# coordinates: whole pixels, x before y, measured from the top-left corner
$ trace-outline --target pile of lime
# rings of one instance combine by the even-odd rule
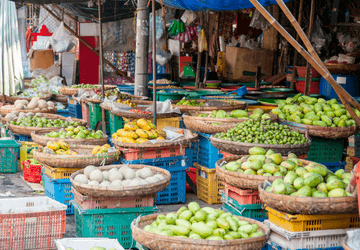
[[[70,121],[60,120],[62,119],[57,119],[41,118],[37,116],[32,116],[34,117],[27,117],[19,118],[15,121],[11,121],[10,124],[15,125],[29,127],[60,127],[77,126],[81,125],[81,122]]]
[[[177,103],[175,104],[178,105],[194,106],[202,106],[206,103],[202,102],[198,103],[197,100],[193,99],[195,100],[189,100],[183,99]]]
[[[86,128],[82,126],[75,127],[73,126],[68,126],[68,127],[59,131],[55,131],[45,134],[46,137],[58,138],[67,139],[100,139],[104,137],[102,131],[100,130],[96,131],[96,132],[89,128]]]

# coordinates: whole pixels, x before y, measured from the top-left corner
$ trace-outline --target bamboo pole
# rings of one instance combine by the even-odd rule
[[[153,101],[153,122],[155,125],[156,126],[157,125],[157,121],[156,116],[157,116],[156,97],[156,72],[157,74],[156,69],[156,15],[155,4],[155,0],[152,0],[152,19],[153,23],[152,32],[152,41],[153,51],[152,55],[153,59]]]
[[[87,47],[94,53],[98,56],[100,57],[99,53],[91,46],[84,40],[75,33],[68,25],[64,24],[64,27],[81,42]],[[110,62],[105,58],[103,56],[103,61],[116,71],[117,73],[131,82],[134,82],[131,78],[126,75],[127,74],[121,71],[117,68]],[[61,22],[61,19],[48,8],[46,7],[48,6],[43,5],[42,7],[51,15],[60,22]]]
[[[305,95],[310,96],[311,82],[311,75],[310,71],[311,67],[308,61],[306,64],[306,68],[305,87]],[[312,33],[313,29],[314,21],[315,1],[316,0],[311,0],[310,20],[310,22],[308,32],[308,39],[311,40]]]
[[[321,61],[319,62],[314,59],[282,26],[277,22],[257,0],[249,0],[255,7],[278,31],[310,64],[330,83],[338,95],[342,95],[346,100],[350,100],[350,103],[356,108],[360,111],[360,104],[358,103],[335,81],[330,73],[321,66],[325,66]],[[354,120],[359,127],[360,125],[360,119],[356,115],[350,106],[351,105],[346,105],[346,101],[338,97],[342,100],[345,107],[351,115]],[[281,0],[276,0],[280,6],[285,6],[289,15],[293,17],[290,21],[293,25],[297,24],[298,28],[299,25],[294,18],[291,13],[286,6]],[[301,32],[296,29],[302,39],[308,40],[305,34],[300,28]],[[310,51],[313,49],[310,43]]]
[[[359,127],[360,124],[360,118],[356,114],[348,102],[349,101],[353,106],[359,110],[360,106],[358,102],[351,97],[334,79],[326,67],[323,63],[314,49],[306,35],[300,25],[296,21],[294,17],[289,10],[282,0],[277,0],[278,4],[290,21],[297,32],[300,36],[306,47],[311,54],[312,55],[311,60],[312,58],[315,62],[328,77],[327,78],[317,69],[318,72],[331,84],[338,95],[340,100],[343,104],[354,120]],[[341,91],[338,94],[337,88]],[[313,66],[315,69],[314,65]]]
[[[209,45],[210,43],[209,38],[210,40],[209,33],[209,12],[206,12],[206,21],[204,27],[206,37],[208,45],[208,48],[206,52],[205,53],[205,67],[203,83],[201,84],[201,88],[205,88],[207,79],[207,70],[208,66],[209,52]]]
[[[104,70],[103,65],[103,56],[102,37],[102,15],[101,0],[98,0],[98,6],[99,32],[99,54],[100,52],[99,60],[99,64],[100,70],[99,75],[99,79],[101,86],[102,101],[105,97],[104,83],[103,70]],[[102,110],[102,130],[105,135],[106,133],[106,116],[105,111],[104,109],[100,109]]]
[[[201,78],[201,61],[202,53],[199,52],[199,47],[198,45],[198,49],[197,56],[198,54],[197,62],[196,75],[195,84],[195,88],[197,89],[201,87],[201,82],[200,84]],[[203,23],[204,19],[203,14],[202,12],[199,12],[200,16],[200,25],[203,29]]]

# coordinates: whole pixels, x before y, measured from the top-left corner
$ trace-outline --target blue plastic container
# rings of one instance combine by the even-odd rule
[[[63,204],[67,205],[66,215],[74,214],[74,208],[70,201],[74,199],[74,195],[71,191],[72,183],[71,185],[70,179],[53,179],[45,174],[43,174],[42,177],[45,187],[45,192],[46,196],[55,200]]]
[[[82,119],[82,107],[80,103],[78,103],[70,97],[69,96],[68,103],[69,116],[75,118]]]
[[[132,85],[117,85],[117,88],[118,86],[119,91],[128,93],[134,95],[135,87]]]
[[[342,75],[332,74],[333,77],[350,95],[354,97],[358,97],[360,96],[359,91],[359,79],[357,75]],[[334,98],[339,99],[335,91],[331,85],[322,77],[321,76],[319,94],[329,99],[330,99]]]
[[[165,169],[169,171],[171,175],[171,179],[170,184],[166,189],[162,191],[157,193],[157,196],[155,204],[166,204],[185,203],[186,199],[186,170],[187,166],[186,161],[186,156],[175,156],[177,157],[172,157],[152,159],[135,160],[129,161],[121,159],[122,164],[141,164],[154,166],[159,167]]]
[[[197,159],[199,165],[206,167],[210,169],[214,169],[215,167],[215,163],[219,160],[223,158],[223,156],[219,151],[218,149],[211,145],[211,142],[209,138],[210,138],[211,134],[209,134],[197,132],[199,135],[199,142]]]
[[[322,164],[326,166],[329,170],[335,173],[336,171],[340,169],[344,169],[347,163],[345,162],[347,161],[341,161],[343,162],[339,161],[341,162],[320,162],[320,164]]]
[[[57,110],[57,114],[65,117],[69,117],[70,113],[69,115],[69,110],[68,109],[64,109],[62,110]]]
[[[197,162],[198,162],[198,142],[194,143],[191,143],[190,147],[187,147],[185,150],[185,154],[187,158],[187,167],[193,167],[193,164]]]

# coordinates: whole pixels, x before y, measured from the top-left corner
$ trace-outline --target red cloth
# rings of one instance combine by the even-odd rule
[[[30,27],[28,27],[26,33],[26,44],[27,52],[29,52],[31,45],[30,41],[31,43],[31,40],[32,28]]]

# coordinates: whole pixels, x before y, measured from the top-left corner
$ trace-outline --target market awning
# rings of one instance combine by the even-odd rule
[[[192,0],[156,0],[166,5],[175,8],[182,9],[186,9],[194,11],[203,11],[207,10],[218,11],[229,11],[250,8],[254,8],[254,5],[248,0]],[[264,6],[269,6],[277,3],[275,0],[259,0],[258,2]],[[284,2],[288,2],[291,0],[284,0]]]

